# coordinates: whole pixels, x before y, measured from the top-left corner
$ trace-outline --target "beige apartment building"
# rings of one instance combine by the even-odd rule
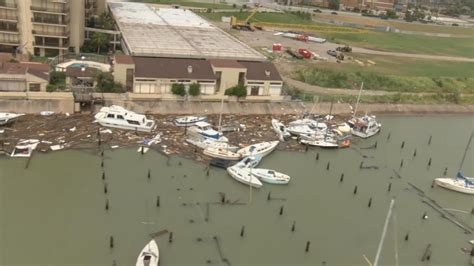
[[[106,4],[106,0],[0,0],[0,51],[51,57],[54,56],[67,53],[69,51],[78,53],[84,41],[84,36],[85,20],[90,16],[96,15],[105,10]]]

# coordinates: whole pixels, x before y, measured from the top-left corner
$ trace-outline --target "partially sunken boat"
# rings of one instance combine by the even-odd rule
[[[198,122],[202,122],[207,121],[207,117],[205,116],[181,116],[183,117],[179,117],[175,118],[174,123],[176,126],[181,127],[193,126],[194,125]]]
[[[232,161],[236,160],[240,160],[242,156],[240,154],[229,151],[225,149],[219,148],[215,148],[209,147],[205,149],[204,149],[203,153],[208,156],[215,158],[226,160],[230,160]]]
[[[156,128],[156,124],[154,120],[148,118],[144,115],[135,113],[126,109],[122,107],[113,105],[109,107],[103,107],[95,116],[96,121],[101,125],[106,127],[110,127],[128,130],[134,130],[144,132],[151,132]]]
[[[28,139],[30,140],[25,140],[18,142],[11,154],[10,156],[13,157],[21,157],[26,158],[31,157],[32,153],[36,148],[40,141],[36,139]]]
[[[151,240],[143,249],[140,253],[137,259],[136,266],[158,266],[159,260],[159,250],[155,240]]]
[[[6,125],[13,122],[18,118],[22,116],[24,116],[24,114],[8,113],[6,113],[0,112],[0,126],[5,125]]]

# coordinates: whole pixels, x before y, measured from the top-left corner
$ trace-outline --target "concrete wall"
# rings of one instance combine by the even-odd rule
[[[50,111],[66,113],[74,113],[74,99],[72,93],[53,93],[39,92],[17,93],[10,93],[0,92],[0,112],[34,113],[38,113],[42,111]]]
[[[26,80],[28,91],[29,89],[29,85],[33,83],[39,83],[40,85],[40,91],[42,92],[46,92],[47,84],[48,86],[48,81],[31,74],[27,73],[26,76]]]
[[[113,68],[113,73],[114,81],[120,83],[125,87],[126,85],[126,77],[127,69],[133,69],[135,72],[135,65],[133,64],[115,64]]]
[[[239,77],[239,73],[243,72],[246,73],[248,69],[244,68],[228,68],[216,67],[212,66],[214,74],[215,73],[220,71],[222,73],[221,76],[221,80],[220,87],[215,89],[218,91],[217,95],[224,95],[226,89],[233,87],[237,85],[238,85]]]
[[[70,25],[69,23],[70,31],[70,46],[75,47],[75,53],[80,53],[80,48],[84,42],[85,26],[85,0],[69,0],[70,10]]]

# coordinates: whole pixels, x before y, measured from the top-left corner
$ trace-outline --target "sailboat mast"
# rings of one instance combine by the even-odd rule
[[[395,201],[392,197],[390,204],[389,210],[386,217],[382,234],[377,250],[377,251],[375,259],[373,266],[377,266],[379,261],[380,255],[383,245],[387,230],[390,219],[394,205]]]
[[[221,101],[221,108],[219,116],[219,118],[218,131],[221,132],[221,130],[222,116],[224,101],[224,96],[222,96]]]
[[[459,169],[459,171],[461,171],[465,158],[467,154],[467,152],[470,146],[473,136],[474,132],[471,132],[471,134],[467,145],[465,149],[464,154],[462,158],[461,163]]]
[[[356,115],[358,107],[360,100],[361,95],[363,88],[364,83],[362,81],[358,96],[356,106],[354,110],[353,117],[353,119]]]

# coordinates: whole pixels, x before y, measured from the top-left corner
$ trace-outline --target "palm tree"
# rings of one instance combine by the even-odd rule
[[[101,53],[100,52],[101,47],[106,46],[109,42],[109,35],[102,33],[94,32],[91,37],[91,43],[95,46],[97,47],[97,54]]]

